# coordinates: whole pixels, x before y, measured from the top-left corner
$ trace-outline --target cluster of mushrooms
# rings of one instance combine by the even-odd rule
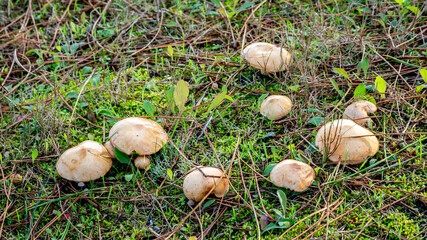
[[[76,146],[65,151],[60,157],[56,165],[56,169],[59,175],[68,180],[79,182],[85,182],[97,179],[105,175],[111,169],[112,161],[115,157],[115,149],[127,155],[138,155],[134,160],[135,167],[145,170],[150,164],[149,156],[159,151],[168,142],[168,135],[160,125],[154,121],[147,119],[135,117],[130,117],[119,121],[110,129],[108,142],[103,145],[94,141],[85,141]],[[371,126],[368,114],[376,111],[376,106],[369,101],[358,101],[348,106],[344,111],[343,118],[327,123],[318,130],[315,140],[315,144],[324,155],[333,163],[358,164],[364,162],[367,158],[376,154],[379,149],[379,141],[372,132],[363,126],[367,125]],[[183,183],[183,190],[186,197],[192,202],[199,202],[211,193],[218,197],[223,197],[229,189],[229,180],[227,175],[219,168],[208,166],[197,166],[188,172]],[[313,168],[308,164],[291,159],[286,159],[275,165],[270,174],[271,183],[279,187],[284,187],[299,192],[306,190],[313,182],[316,174]],[[242,53],[242,58],[253,67],[269,73],[283,71],[290,65],[291,55],[284,49],[268,43],[255,43],[246,47]],[[273,95],[266,98],[260,106],[260,113],[271,120],[278,120],[283,118],[291,111],[292,103],[288,97],[280,95]]]

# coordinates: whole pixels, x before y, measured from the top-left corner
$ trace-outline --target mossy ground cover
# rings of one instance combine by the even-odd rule
[[[427,238],[426,177],[425,164],[427,144],[426,96],[427,76],[422,75],[427,66],[427,7],[424,1],[339,0],[335,1],[123,1],[34,1],[0,1],[0,239],[7,239],[247,239],[423,239]],[[116,161],[104,178],[81,185],[61,178],[55,171],[55,163],[62,152],[84,140],[106,142],[110,127],[120,119],[132,116],[147,117],[160,123],[170,135],[170,141],[161,151],[153,155],[151,169],[144,171]],[[314,145],[314,138],[322,122],[340,118],[346,106],[362,98],[376,102],[379,109],[373,116],[373,129],[380,142],[380,151],[361,165],[330,165]],[[209,197],[195,209],[188,205],[181,187],[185,173],[198,164],[227,168],[232,187],[224,198]],[[263,173],[268,166],[288,157],[311,164],[317,173],[316,181],[306,192],[297,193],[282,188],[287,198],[280,200],[276,188]],[[280,44],[293,54],[293,62],[287,71],[275,74],[265,74],[245,64],[239,56],[244,45],[257,41]],[[289,115],[281,121],[270,121],[259,114],[259,105],[266,95],[283,94],[292,98],[293,107]],[[173,95],[179,79],[188,82],[189,96],[182,109],[177,108]],[[263,233],[266,223],[273,223],[282,218],[289,219],[291,224]],[[14,174],[22,174],[23,182],[12,184]],[[223,91],[229,96],[218,104],[215,100]]]

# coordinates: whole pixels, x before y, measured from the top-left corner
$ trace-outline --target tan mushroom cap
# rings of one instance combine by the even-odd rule
[[[185,178],[183,184],[183,190],[186,197],[191,200],[198,202],[204,198],[206,194],[208,194],[212,188],[215,188],[212,193],[217,197],[221,197],[225,195],[229,188],[229,184],[228,177],[219,169],[215,167],[204,167],[200,166],[196,168],[191,169]],[[203,174],[200,172],[203,171]]]
[[[168,137],[166,133],[162,127],[157,123],[151,120],[142,118],[133,117],[129,117],[118,122],[111,128],[109,135],[111,144],[116,147],[121,151],[128,155],[135,153],[142,155],[150,155],[155,153],[160,150],[163,146],[168,141]]]
[[[277,164],[272,170],[270,174],[270,178],[273,184],[279,187],[285,187],[289,189],[293,190],[297,192],[301,192],[307,189],[313,182],[315,178],[315,172],[313,168],[309,165],[305,163],[290,159],[286,159]]]
[[[272,95],[268,97],[262,102],[260,109],[260,113],[264,116],[271,120],[278,120],[286,116],[290,111],[292,107],[292,103],[290,99],[288,97],[281,95]]]
[[[334,163],[342,162],[346,161],[347,164],[358,164],[364,162],[368,157],[373,156],[379,151],[379,143],[373,132],[355,123],[354,121],[345,119],[340,119],[328,123],[320,128],[316,136],[315,143],[316,145],[323,154],[327,154],[329,159]]]
[[[97,179],[105,175],[110,169],[112,165],[112,160],[106,148],[101,144],[97,142],[88,140],[83,142],[78,145],[67,150],[61,155],[56,165],[56,170],[60,176],[64,178],[72,181],[81,182],[86,182]]]
[[[275,45],[267,43],[258,42],[249,45],[243,50],[242,54],[242,58],[249,63],[252,67],[268,72],[277,72],[286,70],[291,60],[291,54],[283,48],[275,46]]]
[[[362,126],[366,124],[367,123],[369,124],[371,120],[368,116],[368,113],[372,113],[376,111],[377,111],[377,107],[372,103],[368,101],[363,100],[350,104],[345,110],[343,116],[344,119],[348,119],[352,120],[358,124]]]
[[[134,163],[135,166],[140,169],[147,169],[150,165],[150,160],[149,156],[143,155],[142,155],[135,158]]]

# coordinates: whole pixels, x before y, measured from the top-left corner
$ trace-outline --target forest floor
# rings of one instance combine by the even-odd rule
[[[80,1],[19,0],[0,2],[0,239],[301,239],[427,239],[427,178],[426,167],[427,145],[427,3],[423,0],[414,1],[346,0],[324,1],[200,1],[84,0]],[[111,169],[103,178],[82,184],[66,180],[55,172],[55,163],[65,150],[85,140],[106,143],[112,125],[124,117],[146,117],[158,122],[171,138],[163,149],[151,156],[151,169],[142,170],[116,160]],[[341,118],[346,107],[361,98],[377,103],[378,111],[372,114],[372,129],[381,144],[378,153],[359,165],[331,164],[315,146],[314,139],[323,122]],[[196,165],[223,167],[230,180],[230,189],[223,198],[211,196],[197,205],[189,206],[181,188],[185,174]],[[241,50],[252,42],[267,42],[282,46],[292,54],[292,63],[286,71],[267,75],[241,60]],[[295,159],[311,165],[316,171],[316,180],[307,190],[300,193],[273,186],[267,174],[272,165],[283,159]],[[294,102],[291,112],[282,120],[270,121],[259,113],[260,104],[268,95],[286,95]],[[186,103],[178,109],[175,95],[182,95]],[[179,80],[187,82],[187,87],[177,86]]]

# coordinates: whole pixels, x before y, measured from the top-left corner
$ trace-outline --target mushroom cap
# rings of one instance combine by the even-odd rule
[[[78,145],[67,150],[61,155],[56,165],[56,170],[60,176],[68,180],[79,182],[86,182],[97,179],[105,175],[110,169],[112,165],[112,160],[106,148],[101,144],[97,142],[88,140],[83,142]]]
[[[140,169],[147,169],[148,166],[150,166],[150,160],[149,156],[143,155],[142,155],[135,158],[134,163],[135,166]]]
[[[262,102],[260,109],[260,113],[264,116],[271,120],[278,120],[286,116],[290,111],[292,107],[292,103],[290,99],[288,97],[281,95],[272,95],[268,97]]]
[[[110,141],[109,141],[105,143],[104,146],[106,148],[112,159],[115,159],[114,151],[114,147],[111,143]]]
[[[151,120],[142,118],[133,117],[129,117],[118,122],[114,124],[109,133],[110,141],[112,145],[116,147],[121,151],[128,155],[135,153],[142,155],[150,155],[155,153],[160,150],[163,146],[168,141],[168,137],[166,133],[162,127],[157,123]]]
[[[270,174],[270,178],[273,184],[279,187],[285,187],[289,189],[293,190],[297,192],[301,192],[307,189],[313,182],[315,178],[315,172],[313,168],[309,165],[305,163],[298,161],[290,159],[286,159],[277,164],[272,170]]]
[[[291,58],[291,54],[283,48],[267,43],[257,42],[247,46],[242,53],[242,58],[249,63],[252,67],[269,72],[277,72],[285,70],[288,66],[290,62]]]
[[[355,123],[354,121],[346,119],[339,119],[328,123],[321,127],[316,135],[315,144],[323,154],[327,154],[329,159],[334,163],[338,163],[340,161],[344,162],[346,160],[346,164],[358,164],[364,162],[367,158],[376,154],[379,149],[379,142],[378,140],[371,131]]]
[[[362,126],[370,122],[371,118],[368,118],[368,113],[372,113],[376,111],[377,109],[376,105],[368,101],[362,100],[353,103],[346,108],[343,115],[343,118],[352,120],[358,124]]]
[[[183,184],[183,190],[186,197],[191,200],[198,202],[204,198],[206,194],[208,194],[213,187],[215,187],[212,193],[217,197],[221,197],[225,195],[229,188],[229,183],[227,175],[223,175],[223,171],[215,167],[207,167],[199,166],[198,169],[196,168],[191,169],[185,178]],[[203,171],[204,175],[200,172]],[[219,177],[224,176],[221,178]]]

